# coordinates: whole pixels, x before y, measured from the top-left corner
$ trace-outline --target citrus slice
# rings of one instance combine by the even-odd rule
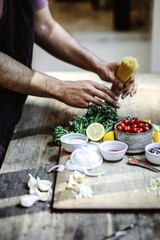
[[[151,120],[149,119],[145,120],[142,121],[146,122],[151,123]]]
[[[153,132],[159,132],[160,130],[160,126],[156,125],[157,124],[152,124],[153,128]]]
[[[154,141],[155,143],[159,143],[160,141],[160,132],[155,132],[154,135]]]
[[[87,127],[86,134],[91,141],[100,141],[103,137],[105,133],[105,130],[102,124],[98,123],[93,123],[91,124]]]
[[[103,143],[105,141],[114,140],[114,131],[113,130],[108,132],[104,135],[103,139]]]

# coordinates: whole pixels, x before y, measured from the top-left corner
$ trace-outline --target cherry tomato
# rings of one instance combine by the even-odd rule
[[[127,128],[128,126],[128,132],[131,132],[131,128],[128,124]]]
[[[143,128],[141,127],[137,129],[141,130],[139,131],[142,132],[143,132]]]
[[[128,126],[125,126],[123,129],[124,132],[128,132]]]
[[[140,133],[140,130],[137,128],[135,132],[136,133]]]
[[[150,127],[146,126],[144,129],[145,132],[150,130]]]
[[[120,132],[121,131],[123,130],[122,126],[118,125],[117,128]]]
[[[131,132],[134,133],[136,132],[137,128],[135,127],[131,129]]]
[[[144,127],[143,126],[143,123],[138,123],[137,127],[140,128]]]
[[[136,117],[135,124],[137,124],[141,123],[141,119],[137,118]]]
[[[148,123],[143,123],[143,126],[146,127],[150,127]]]
[[[122,128],[126,125],[122,122],[121,121],[118,125],[118,126],[122,126]]]
[[[130,124],[129,123],[129,120],[125,119],[123,119],[123,123],[126,125]]]
[[[132,123],[131,128],[137,128],[137,124],[133,124]]]
[[[135,122],[135,120],[130,120],[129,123],[129,125],[133,125]]]

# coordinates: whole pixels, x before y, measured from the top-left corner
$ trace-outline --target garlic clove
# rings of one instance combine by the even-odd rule
[[[77,182],[75,180],[73,176],[73,175],[72,173],[69,177],[69,179],[66,186],[66,189],[72,189],[76,187],[77,186]]]
[[[34,195],[36,194],[36,190],[39,188],[35,187],[34,188],[30,188],[29,190],[29,194]]]
[[[41,199],[39,198],[41,197],[34,195],[24,195],[20,197],[20,204],[24,207],[30,207],[36,202]]]
[[[37,179],[37,185],[39,190],[43,191],[47,191],[51,188],[52,184],[52,182],[48,180],[41,180],[38,176]]]
[[[37,189],[35,190],[35,194],[39,197],[41,201],[47,201],[49,199],[50,195],[50,193],[48,192],[42,192]]]
[[[36,178],[35,178],[30,174],[28,174],[30,178],[28,182],[28,187],[31,188],[37,187],[37,182]]]
[[[85,174],[83,174],[78,171],[74,171],[73,175],[74,179],[77,183],[81,183],[85,177]]]

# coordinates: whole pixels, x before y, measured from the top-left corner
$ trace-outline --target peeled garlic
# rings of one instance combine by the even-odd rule
[[[83,174],[78,171],[74,171],[73,175],[74,179],[77,183],[81,183],[85,177],[85,174]]]
[[[73,176],[73,175],[72,173],[69,177],[68,184],[67,182],[66,189],[72,189],[77,186],[77,182],[75,180]]]
[[[39,189],[39,190],[43,191],[47,191],[51,188],[52,184],[52,182],[47,180],[41,180],[38,176],[37,178],[37,185]]]
[[[35,193],[36,195],[40,197],[41,201],[47,201],[49,199],[50,195],[50,193],[48,192],[42,192],[37,189],[36,188]]]
[[[82,184],[78,184],[72,191],[73,196],[77,199],[85,197],[90,198],[94,197],[93,196],[93,192],[90,186],[87,186]]]
[[[37,187],[37,182],[36,178],[35,178],[30,174],[28,174],[30,178],[28,182],[28,186],[29,188],[33,188]]]
[[[20,199],[20,204],[25,207],[31,207],[33,204],[39,200],[40,200],[40,197],[36,195],[23,195],[25,196],[21,196]]]

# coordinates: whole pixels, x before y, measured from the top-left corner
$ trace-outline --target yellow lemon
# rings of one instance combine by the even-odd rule
[[[155,143],[159,143],[160,141],[160,132],[155,132],[154,135],[154,141]]]
[[[103,137],[105,133],[105,130],[102,124],[98,123],[93,123],[91,124],[87,127],[86,134],[91,141],[100,141]]]
[[[149,119],[145,120],[142,121],[146,122],[151,123],[151,120]]]
[[[103,139],[103,143],[105,141],[114,140],[114,131],[113,130],[108,132],[104,135]]]

